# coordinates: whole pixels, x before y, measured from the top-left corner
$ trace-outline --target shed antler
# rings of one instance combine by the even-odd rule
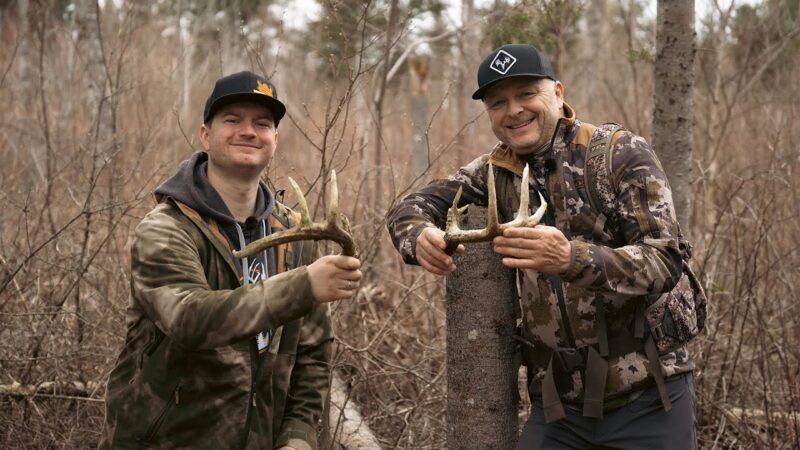
[[[302,191],[294,180],[289,176],[289,181],[298,201],[298,208],[301,216],[300,221],[295,227],[274,233],[250,243],[240,251],[233,251],[234,256],[239,258],[253,255],[267,248],[286,243],[301,240],[333,240],[342,247],[342,254],[348,256],[356,256],[358,252],[355,242],[351,235],[348,218],[338,212],[338,190],[335,169],[331,173],[329,208],[325,222],[312,223],[306,201]]]
[[[460,187],[448,212],[446,229],[444,238],[447,245],[445,252],[451,255],[459,244],[489,241],[502,234],[504,230],[513,227],[532,227],[538,224],[544,215],[548,205],[539,191],[540,206],[532,216],[529,215],[529,169],[527,164],[523,170],[520,194],[520,201],[518,213],[515,219],[509,222],[500,224],[498,219],[496,191],[493,167],[490,162],[488,172],[488,212],[487,227],[479,230],[460,230],[459,225],[460,217],[465,212],[469,205],[458,209],[458,203],[462,194],[462,189]]]

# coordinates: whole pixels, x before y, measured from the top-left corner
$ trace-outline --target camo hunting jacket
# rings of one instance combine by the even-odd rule
[[[277,248],[278,274],[253,284],[242,286],[232,253],[218,227],[185,205],[170,199],[154,208],[137,226],[132,247],[131,295],[126,318],[128,330],[125,346],[109,378],[106,396],[106,425],[101,448],[196,448],[219,449],[237,448],[270,449],[287,445],[300,450],[316,449],[316,425],[328,387],[331,331],[328,305],[317,305],[312,295],[305,264],[312,262],[317,248],[311,243]],[[271,345],[259,354],[255,337],[260,331],[274,329]],[[275,216],[269,216],[273,230],[286,228]],[[289,210],[278,203],[277,212],[294,221]]]
[[[529,160],[531,213],[539,206],[538,190],[550,205],[542,223],[559,228],[570,241],[572,250],[571,263],[567,271],[559,276],[550,276],[531,270],[520,270],[520,291],[521,327],[533,346],[542,349],[582,348],[598,344],[596,307],[603,304],[608,339],[612,340],[633,325],[637,304],[671,290],[682,277],[682,255],[679,245],[679,231],[667,178],[654,152],[644,139],[631,133],[620,133],[612,147],[612,183],[619,188],[610,206],[612,213],[608,220],[598,220],[599,213],[592,208],[584,183],[586,148],[595,126],[577,121],[573,109],[564,104],[564,117],[559,121],[551,149],[544,154]],[[521,176],[525,163],[503,144],[497,144],[491,153],[480,156],[447,178],[433,181],[421,189],[402,198],[388,213],[388,229],[394,244],[406,263],[416,265],[415,248],[417,236],[426,226],[444,228],[447,212],[459,188],[463,188],[460,206],[468,204],[487,206],[487,177],[490,161],[494,168],[502,222],[509,221],[518,207]],[[636,351],[608,359],[609,370],[604,393],[606,404],[623,404],[653,383],[645,353]],[[583,402],[584,384],[581,369],[570,373],[561,373],[555,380],[561,399],[569,405]],[[683,344],[659,355],[665,378],[692,371],[694,366]],[[544,363],[528,369],[533,378],[531,391],[539,394],[546,368]],[[559,303],[557,290],[563,292],[563,308]]]

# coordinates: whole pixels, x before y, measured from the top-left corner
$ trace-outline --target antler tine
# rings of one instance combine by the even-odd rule
[[[530,165],[526,164],[523,170],[520,192],[520,201],[518,213],[517,217],[525,219],[529,216],[529,188],[528,190],[529,182],[529,166]]]
[[[298,202],[298,207],[301,216],[299,226],[308,225],[312,223],[310,217],[310,215],[306,200],[302,191],[298,185],[293,178],[289,177],[288,180],[294,192]]]
[[[496,229],[499,222],[498,214],[496,190],[493,166],[490,161],[488,168],[488,188],[487,229],[492,230]]]
[[[448,211],[444,238],[446,244],[445,253],[452,254],[460,243],[457,240],[451,239],[451,237],[460,235],[461,231],[459,225],[461,213],[465,211],[468,206],[461,208],[457,208],[462,194],[463,188],[460,186],[455,196],[452,204]]]
[[[448,211],[447,215],[446,228],[445,232],[455,232],[460,230],[459,223],[460,217],[462,210],[458,208],[458,203],[462,194],[463,188],[459,187],[452,204]]]
[[[329,208],[328,215],[327,219],[328,223],[335,223],[338,219],[339,213],[338,192],[337,179],[335,169],[331,169],[330,187]]]
[[[541,220],[546,212],[548,205],[540,191],[537,191],[540,199],[540,205],[536,212],[528,220],[528,222],[533,224],[532,226],[538,224]]]
[[[352,237],[347,219],[338,212],[338,190],[335,171],[331,173],[331,195],[328,216],[325,222],[313,223],[310,218],[308,207],[302,191],[293,179],[288,179],[296,195],[300,214],[300,221],[295,227],[273,233],[249,244],[240,251],[234,251],[233,255],[238,258],[250,256],[270,247],[295,241],[306,240],[331,240],[342,246],[342,255],[353,256],[358,254],[357,245]],[[341,218],[342,225],[339,224]]]
[[[540,200],[540,205],[536,212],[530,217],[529,212],[529,168],[526,164],[522,174],[522,184],[520,190],[520,202],[517,217],[506,223],[499,224],[498,212],[495,182],[492,164],[490,162],[487,180],[487,216],[487,226],[480,230],[460,230],[458,223],[460,214],[457,205],[462,192],[460,187],[453,204],[448,213],[447,225],[444,238],[447,245],[444,252],[451,254],[460,243],[491,241],[494,237],[502,235],[504,230],[514,227],[532,227],[538,224],[546,212],[547,204],[541,192],[537,192]]]
[[[340,237],[340,239],[333,239],[342,246],[342,254],[348,256],[358,256],[358,249],[356,243],[352,237],[352,233],[349,221],[345,215],[339,213],[339,199],[337,177],[335,169],[331,169],[330,196],[329,201],[330,205],[327,223],[328,228],[335,231]],[[341,218],[341,225],[338,223]]]
[[[540,205],[532,216],[529,215],[529,167],[526,163],[522,176],[520,192],[520,203],[517,218],[510,222],[500,225],[500,234],[507,228],[520,226],[529,227],[535,226],[540,222],[546,211],[548,205],[540,191],[536,190],[540,200]]]

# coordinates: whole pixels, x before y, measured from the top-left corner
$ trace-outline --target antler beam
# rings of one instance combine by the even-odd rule
[[[446,229],[444,238],[447,245],[445,252],[451,254],[459,244],[490,241],[495,237],[503,234],[504,230],[513,227],[532,227],[538,224],[546,212],[547,204],[540,192],[538,192],[540,199],[540,206],[533,215],[529,215],[529,169],[527,164],[523,170],[520,194],[520,203],[518,213],[515,219],[510,222],[499,224],[495,182],[493,167],[490,162],[488,170],[488,222],[487,227],[479,230],[460,230],[459,223],[461,216],[466,210],[469,205],[458,209],[458,204],[463,191],[460,187],[448,212]]]
[[[289,181],[298,201],[298,208],[301,216],[300,221],[295,227],[274,233],[251,243],[241,250],[232,252],[238,258],[250,256],[270,247],[290,242],[302,240],[331,240],[342,246],[342,254],[348,256],[356,256],[358,252],[356,244],[351,234],[350,226],[346,217],[339,213],[337,180],[335,170],[331,170],[331,174],[329,208],[325,222],[312,223],[306,201],[302,191],[294,180],[289,176]]]

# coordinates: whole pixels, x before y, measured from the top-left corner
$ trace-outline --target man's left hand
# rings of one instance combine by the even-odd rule
[[[494,238],[493,243],[494,251],[503,256],[502,263],[506,266],[512,268],[531,269],[548,274],[559,274],[565,272],[569,267],[571,259],[571,247],[570,243],[562,232],[554,227],[541,225],[534,227],[513,227],[505,230],[502,236]]]

